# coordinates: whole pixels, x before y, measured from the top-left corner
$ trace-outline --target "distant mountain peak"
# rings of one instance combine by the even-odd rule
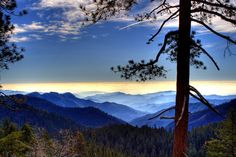
[[[75,95],[69,92],[68,92],[61,94],[67,97],[73,98],[77,98]]]

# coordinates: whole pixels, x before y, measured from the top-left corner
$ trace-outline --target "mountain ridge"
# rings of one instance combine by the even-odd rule
[[[138,117],[145,115],[146,113],[134,109],[122,104],[120,104],[109,102],[97,103],[90,100],[87,100],[76,97],[76,96],[69,92],[60,94],[55,92],[45,93],[41,94],[37,92],[33,92],[35,93],[29,93],[28,96],[36,97],[44,99],[59,106],[66,107],[92,107],[97,108],[108,114],[109,114],[123,120],[127,122],[132,120]]]

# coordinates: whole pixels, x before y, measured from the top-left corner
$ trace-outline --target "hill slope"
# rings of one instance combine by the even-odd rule
[[[70,129],[82,128],[82,126],[77,124],[71,120],[65,118],[54,114],[50,114],[47,112],[36,109],[34,107],[30,106],[25,103],[17,104],[12,102],[12,101],[7,100],[3,103],[1,103],[0,108],[0,121],[2,121],[6,119],[8,119],[16,123],[21,126],[25,123],[28,123],[33,126],[46,129],[50,132],[53,132],[58,131],[61,129]],[[1,100],[6,98],[1,97]]]
[[[90,100],[81,99],[70,93],[59,94],[59,93],[54,92],[39,94],[41,93],[34,92],[27,95],[31,96],[44,99],[56,105],[63,107],[72,107],[70,108],[77,107],[92,107],[97,108],[111,115],[123,120],[127,122],[132,120],[138,117],[140,117],[146,114],[146,113],[139,111],[133,109],[127,106],[115,103],[106,102],[102,103],[96,103]]]
[[[164,111],[164,109],[153,114],[148,114],[142,117],[137,118],[130,122],[131,125],[140,127],[146,125],[153,128],[158,127],[165,127],[173,121],[174,120],[167,119],[163,119],[157,118],[149,120],[151,118],[155,116],[160,114],[160,113]],[[190,103],[189,108],[190,112],[192,112],[192,113],[206,109],[206,106],[205,106],[200,103]],[[175,113],[174,110],[169,110],[171,111],[168,111],[162,115],[161,116],[173,117]]]
[[[116,124],[122,124],[126,123],[121,120],[111,116],[103,112],[98,109],[91,107],[81,108],[75,107],[77,108],[71,108],[61,107],[54,104],[46,100],[39,98],[28,96],[26,96],[26,103],[34,107],[35,108],[49,112],[72,120],[78,124],[80,124],[89,127],[99,127],[107,125]],[[17,96],[19,97],[23,97],[25,96],[19,95]]]
[[[191,129],[197,127],[206,125],[212,123],[221,122],[219,121],[225,120],[210,109],[206,109],[206,110],[201,111],[190,114],[189,119],[189,129]],[[229,111],[232,109],[236,110],[236,99],[234,99],[229,102],[215,107],[224,117],[226,117]],[[169,128],[173,128],[174,124],[175,123],[171,123],[166,127]]]

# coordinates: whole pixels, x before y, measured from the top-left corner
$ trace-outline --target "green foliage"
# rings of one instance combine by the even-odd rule
[[[187,154],[188,154],[189,157],[206,157],[206,153],[204,145],[206,141],[208,141],[213,138],[215,138],[215,133],[217,129],[221,125],[217,124],[212,124],[210,125],[204,126],[197,128],[193,128],[188,134],[188,145],[189,145]]]
[[[163,128],[152,128],[144,127],[140,128],[127,125],[108,126],[106,127],[88,130],[82,131],[84,132],[76,131],[62,130],[56,134],[48,134],[46,130],[42,129],[33,129],[27,124],[23,125],[20,129],[14,124],[9,121],[4,121],[0,128],[0,156],[5,157],[57,157],[61,156],[76,157],[157,157],[155,156],[167,157],[171,156],[173,133],[172,131],[168,131]],[[188,157],[206,157],[206,153],[204,147],[205,142],[213,138],[216,138],[216,129],[222,126],[217,124],[212,124],[210,125],[192,129],[188,134],[189,142]],[[224,132],[224,134],[228,134],[228,132]]]
[[[33,142],[34,138],[34,134],[32,129],[29,124],[24,124],[22,128],[21,129],[22,134],[21,139],[21,140],[27,142],[25,143],[31,144]]]
[[[4,121],[0,129],[1,130],[0,135],[0,155],[4,157],[26,157],[27,151],[28,153],[31,149],[31,147],[30,143],[32,143],[33,139],[33,134],[32,130],[29,125],[25,125],[20,129],[18,129],[16,125],[8,120],[7,120],[5,121]]]
[[[162,77],[166,78],[166,74],[167,70],[162,66],[158,65],[158,61],[161,54],[167,54],[166,59],[172,62],[176,62],[177,60],[177,56],[178,48],[177,44],[179,39],[179,35],[178,31],[171,31],[166,34],[163,44],[158,45],[162,46],[159,52],[154,60],[152,59],[146,62],[143,60],[139,61],[141,62],[136,62],[132,60],[129,61],[127,65],[123,66],[118,65],[117,67],[112,67],[111,70],[116,73],[121,73],[121,78],[128,79],[136,79],[136,81],[143,81],[152,80],[156,78],[157,77]],[[192,31],[191,35],[190,56],[190,65],[194,66],[197,69],[201,69],[199,68],[206,70],[207,67],[204,64],[200,59],[202,53],[206,55],[212,60],[215,65],[217,69],[219,69],[218,65],[216,63],[206,51],[206,50],[202,48],[202,45],[200,40],[199,39],[195,39],[195,36],[196,32]]]
[[[206,143],[207,155],[207,157],[235,157],[236,155],[236,111],[231,111],[228,116],[226,120],[222,123],[222,127],[219,129],[217,134],[215,138],[211,140]]]
[[[17,131],[15,132],[13,132],[4,137],[0,139],[0,152],[2,155],[3,156],[9,155],[11,156],[24,157],[27,151],[29,151],[30,147],[23,141],[21,141],[21,136],[22,136],[21,132]]]
[[[106,127],[85,131],[84,134],[86,141],[91,144],[89,150],[93,152],[102,151],[97,149],[101,149],[106,148],[103,151],[111,150],[117,152],[121,152],[126,157],[171,157],[172,149],[172,145],[173,133],[172,131],[168,131],[163,128],[152,128],[144,127],[140,128],[127,125],[119,125],[117,126],[112,126]],[[213,124],[201,127],[192,129],[188,134],[188,141],[189,145],[187,155],[190,157],[206,157],[206,153],[204,145],[206,141],[211,140],[209,139],[215,138],[215,130],[221,125],[217,124]]]
[[[158,129],[154,129],[147,127],[146,126],[141,128],[135,127],[133,127],[129,125],[119,125],[117,126],[113,126],[100,128],[95,130],[88,131],[84,133],[87,140],[100,146],[104,147],[108,149],[112,149],[122,153],[126,156],[135,157],[155,157],[159,156],[163,157],[167,157],[171,156],[172,140],[172,132],[168,132],[163,128]]]
[[[93,143],[91,142],[86,145],[86,155],[82,157],[130,157],[118,151],[114,150],[114,149],[99,145],[95,143]]]
[[[15,15],[15,10],[17,6],[16,1],[17,0],[1,0],[0,3],[0,69],[8,69],[8,63],[13,63],[22,59],[24,55],[20,54],[25,50],[22,48],[18,48],[15,43],[11,42],[10,40],[12,33],[13,35],[14,26],[11,22],[11,16],[20,15],[20,16],[26,14],[26,11],[23,10],[23,11],[16,14]]]

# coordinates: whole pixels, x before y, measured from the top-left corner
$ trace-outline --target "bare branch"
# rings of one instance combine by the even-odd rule
[[[232,39],[228,36],[226,36],[216,31],[203,22],[195,19],[191,18],[191,21],[198,23],[202,25],[213,33],[217,35],[218,36],[219,36],[224,39],[225,39],[230,42],[236,44],[236,41]]]
[[[144,20],[144,18],[148,18],[146,19],[150,18],[150,17],[152,13],[159,14],[165,11],[175,8],[179,8],[179,5],[171,6],[166,7],[165,5],[165,8],[161,9],[161,10],[157,11],[158,10],[161,6],[161,5],[157,7],[152,10],[144,16],[141,20]],[[156,12],[154,11],[156,11],[158,12]]]
[[[155,8],[149,12],[149,16],[151,14],[157,10],[162,7],[166,4],[166,0],[164,0],[162,4]]]
[[[159,118],[161,119],[175,119],[175,117],[162,116],[162,117]]]
[[[143,17],[146,18],[150,17],[151,14],[154,13],[154,12],[162,7],[164,7],[166,4],[166,0],[165,0],[161,3],[163,4],[161,4],[157,7],[153,9]],[[160,10],[161,11],[157,11],[160,13],[163,11],[167,10],[168,9],[166,6],[165,8]],[[143,19],[144,18],[140,19],[143,20]],[[157,13],[157,14],[158,14],[159,13]]]
[[[201,0],[192,0],[190,1],[202,3],[213,7],[217,7],[231,10],[236,11],[236,7],[228,5],[225,5],[218,1],[219,4],[210,2],[209,1]]]
[[[147,44],[150,44],[154,39],[161,31],[165,24],[174,17],[175,17],[176,13],[177,15],[179,11],[179,9],[175,12],[165,20],[163,22],[157,32],[153,35],[152,36],[148,41]]]
[[[149,120],[151,120],[157,118],[168,111],[175,109],[175,106],[168,108],[162,111],[162,112],[155,116],[148,119]]]
[[[235,25],[236,25],[236,20],[228,18],[222,14],[214,11],[209,10],[202,8],[197,8],[192,10],[191,9],[191,13],[202,12],[209,13],[207,14],[215,15],[226,21],[231,23]]]
[[[189,94],[193,97],[201,102],[205,105],[211,110],[217,114],[224,119],[225,117],[216,109],[205,99],[197,89],[192,86],[189,86],[190,90]],[[190,92],[192,91],[198,95],[194,95],[193,93]]]
[[[191,43],[195,45],[194,46],[198,47],[203,53],[207,55],[214,64],[216,66],[217,70],[221,70],[220,69],[216,62],[210,54],[203,48],[194,42]]]

